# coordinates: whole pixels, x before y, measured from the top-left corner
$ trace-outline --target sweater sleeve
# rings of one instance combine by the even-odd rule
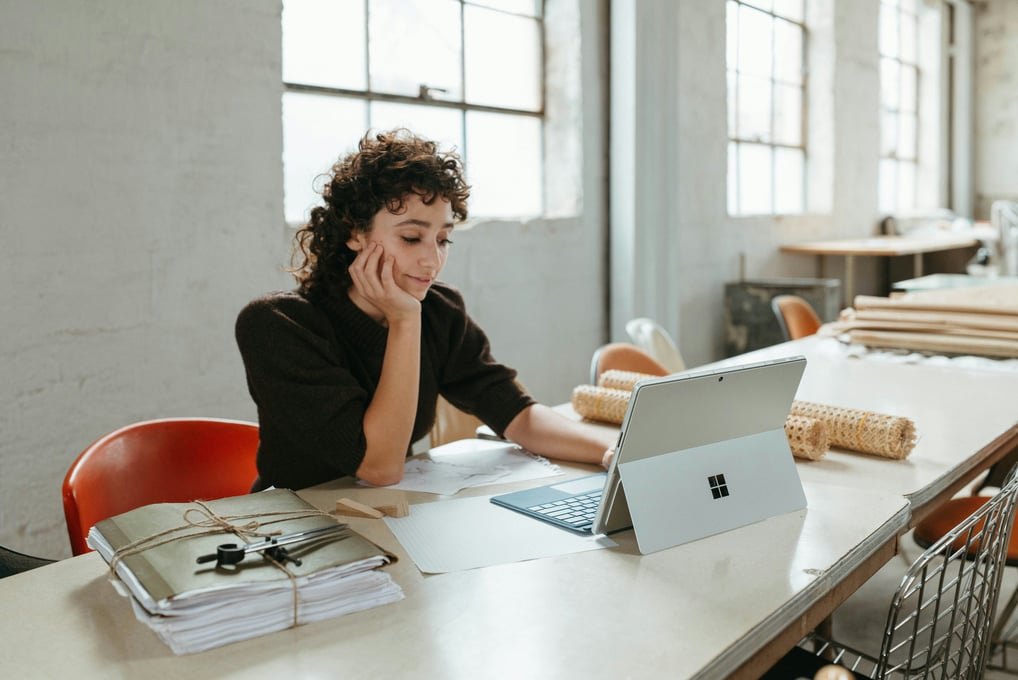
[[[440,378],[440,392],[456,407],[479,418],[499,436],[503,435],[505,429],[522,410],[536,402],[516,379],[516,371],[498,362],[492,355],[489,341],[485,333],[468,315],[461,294],[448,285],[438,290],[446,302],[449,316],[445,325],[448,352]]]
[[[260,441],[257,464],[262,484],[297,489],[355,473],[363,458],[366,447],[362,424],[368,396],[338,356],[331,326],[326,318],[306,300],[295,294],[283,293],[254,300],[240,312],[235,326],[236,338],[244,364],[249,390],[257,406],[260,426]]]

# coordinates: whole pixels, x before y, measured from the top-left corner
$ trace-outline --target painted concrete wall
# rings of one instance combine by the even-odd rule
[[[1018,201],[1018,3],[1014,0],[993,0],[975,4],[975,159],[975,218],[989,220],[992,201],[1002,199]]]

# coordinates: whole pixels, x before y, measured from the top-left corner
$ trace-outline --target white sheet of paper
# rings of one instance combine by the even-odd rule
[[[490,496],[483,496],[412,505],[408,516],[401,518],[384,517],[384,521],[421,571],[425,573],[443,573],[611,547],[618,544],[604,536],[587,536],[576,534],[490,503]]]
[[[517,445],[507,442],[476,439],[465,439],[428,450],[425,457],[411,459],[406,464],[403,480],[390,488],[447,495],[451,495],[465,488],[498,483],[525,481],[561,474],[560,468],[542,457],[529,453]]]

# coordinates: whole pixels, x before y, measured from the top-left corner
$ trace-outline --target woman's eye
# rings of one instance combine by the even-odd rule
[[[441,239],[439,243],[443,247],[447,247],[453,245],[453,241],[449,239]]]
[[[412,244],[420,242],[420,238],[416,237],[401,237],[403,241],[409,244]]]

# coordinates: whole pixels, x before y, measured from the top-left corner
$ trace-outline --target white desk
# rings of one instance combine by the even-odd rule
[[[629,532],[617,535],[618,548],[423,578],[380,520],[355,520],[357,528],[401,557],[392,572],[407,594],[402,602],[183,657],[175,657],[149,630],[135,620],[127,601],[114,593],[101,558],[92,553],[0,581],[0,600],[5,614],[0,623],[0,664],[6,677],[266,678],[311,677],[394,678],[587,678],[728,677],[749,660],[745,677],[753,677],[766,667],[753,656],[789,626],[808,618],[814,626],[826,611],[836,589],[875,556],[867,575],[892,556],[894,538],[907,525],[908,509],[904,499],[811,484],[808,488],[809,509],[647,556],[638,555]],[[318,505],[330,505],[341,495],[371,498],[371,490],[335,483],[303,494]],[[791,641],[769,651],[772,661],[806,631],[800,630]]]
[[[810,358],[798,398],[909,416],[916,421],[922,440],[905,462],[833,450],[820,462],[799,464],[810,508],[645,557],[636,553],[630,532],[616,535],[620,547],[464,572],[422,577],[380,521],[354,520],[356,528],[402,558],[391,570],[408,597],[402,602],[185,657],[176,657],[146,628],[135,621],[127,601],[114,594],[100,557],[86,555],[0,581],[0,665],[10,677],[280,678],[295,677],[477,678],[754,677],[826,616],[894,554],[896,537],[907,528],[912,514],[947,496],[1018,441],[1013,402],[1015,375],[924,366],[892,366],[846,357],[835,340],[815,337],[758,351],[726,362],[802,353]],[[382,504],[405,496],[399,491],[359,488],[341,481],[302,492],[313,504],[330,509],[340,495]],[[420,494],[406,495],[412,503],[436,498]],[[504,485],[484,488],[484,494],[506,491]]]

